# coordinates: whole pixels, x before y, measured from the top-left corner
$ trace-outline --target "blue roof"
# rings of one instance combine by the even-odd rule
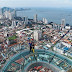
[[[69,50],[69,48],[65,47],[64,50]]]

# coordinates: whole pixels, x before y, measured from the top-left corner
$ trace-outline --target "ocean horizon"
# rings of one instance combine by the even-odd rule
[[[31,8],[30,10],[18,11],[17,12],[17,16],[23,17],[26,16],[31,19],[33,19],[35,14],[39,15],[38,16],[38,20],[43,20],[41,19],[45,18],[49,21],[47,22],[53,22],[57,24],[61,24],[61,20],[64,19],[65,19],[65,23],[71,25],[72,27],[72,9],[60,8]]]

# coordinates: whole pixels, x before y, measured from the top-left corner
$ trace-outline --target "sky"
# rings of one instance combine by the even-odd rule
[[[46,7],[59,8],[63,8],[61,7],[66,8],[72,8],[72,0],[0,0],[0,7]]]

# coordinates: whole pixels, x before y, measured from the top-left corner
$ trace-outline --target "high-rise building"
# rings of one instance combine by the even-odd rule
[[[2,9],[0,7],[0,15],[2,15]]]
[[[0,19],[4,18],[3,17],[3,15],[0,15]]]
[[[56,23],[55,26],[56,31],[58,27]]]
[[[42,31],[38,30],[35,30],[34,33],[34,40],[38,41],[42,36]]]
[[[34,22],[37,22],[37,14],[35,14],[34,17]]]
[[[45,18],[43,18],[43,24],[45,22]]]
[[[17,17],[17,14],[15,9],[14,12],[14,17]]]
[[[3,17],[2,13],[2,9],[0,7],[0,19],[4,18]]]
[[[4,15],[6,19],[7,18],[11,20],[12,18],[13,20],[14,14],[14,13],[9,11],[5,11]]]
[[[12,26],[11,24],[12,28],[16,27],[16,21],[12,21]]]
[[[4,14],[6,18],[9,18],[9,12],[7,11],[5,11]]]
[[[58,24],[58,30],[60,30],[60,24]]]
[[[10,43],[8,37],[6,41],[7,45],[11,44]]]
[[[24,24],[28,24],[28,17],[23,17]]]
[[[48,20],[45,18],[43,18],[43,22],[44,24],[48,24]]]
[[[53,27],[53,30],[55,28],[55,24],[53,23],[51,23]]]
[[[61,27],[64,28],[65,24],[65,19],[62,19],[61,22]]]
[[[9,15],[8,17],[11,21],[12,18],[12,14],[9,10],[9,14],[7,15]]]
[[[5,36],[6,38],[8,33],[6,29],[4,29],[3,34],[4,32],[4,38]]]

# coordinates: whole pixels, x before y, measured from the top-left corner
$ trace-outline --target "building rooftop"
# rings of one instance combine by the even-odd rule
[[[65,57],[61,55],[57,54],[55,54],[55,53],[51,51],[45,50],[39,49],[41,50],[35,50],[35,53],[30,53],[28,50],[24,51],[21,52],[15,55],[7,61],[2,70],[2,72],[3,72],[7,71],[5,72],[10,71],[16,71],[16,72],[20,70],[22,71],[20,72],[25,72],[25,71],[28,67],[30,65],[33,63],[39,62],[46,63],[47,63],[50,68],[51,65],[51,70],[54,72],[58,72],[62,70],[68,71],[68,70],[72,68],[72,61]]]

